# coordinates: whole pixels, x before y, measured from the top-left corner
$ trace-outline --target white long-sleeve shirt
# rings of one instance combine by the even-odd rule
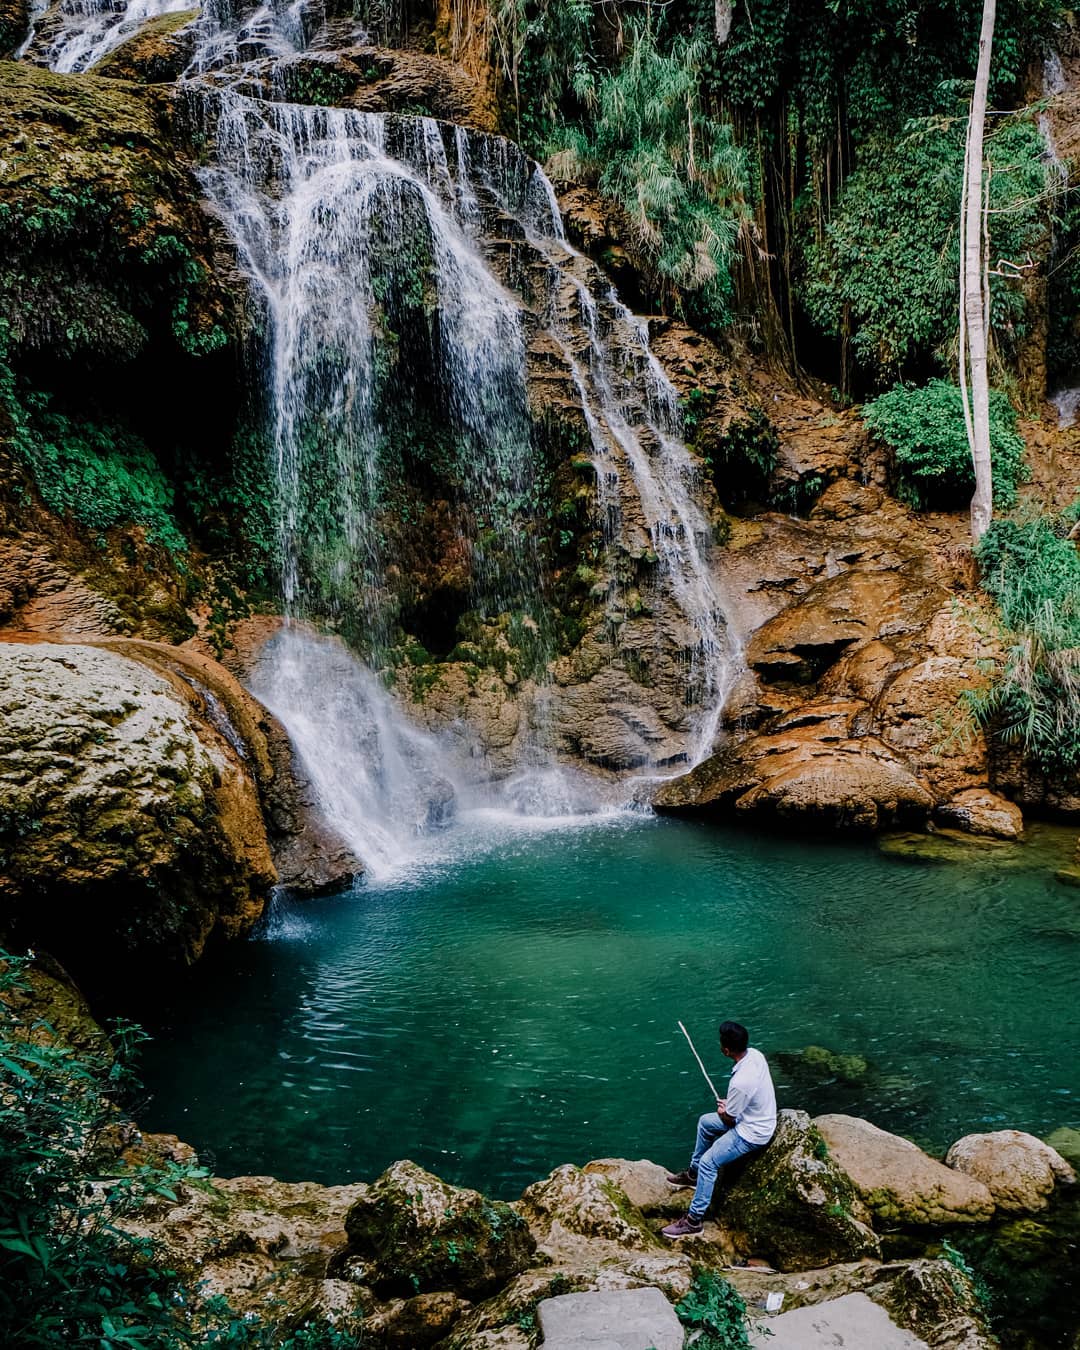
[[[767,1062],[759,1051],[751,1047],[732,1069],[726,1099],[728,1115],[734,1117],[736,1132],[750,1144],[767,1145],[776,1129],[777,1112],[775,1092]]]

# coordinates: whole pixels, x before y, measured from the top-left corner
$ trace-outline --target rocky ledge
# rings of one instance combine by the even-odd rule
[[[1075,1173],[1059,1154],[1034,1138],[1010,1130],[958,1141],[945,1164],[863,1120],[783,1110],[774,1142],[749,1161],[718,1196],[702,1238],[680,1246],[664,1241],[658,1230],[687,1204],[655,1162],[610,1159],[559,1167],[508,1204],[450,1184],[408,1161],[397,1162],[373,1183],[331,1187],[247,1177],[186,1184],[133,1225],[138,1233],[163,1243],[172,1263],[203,1299],[221,1295],[242,1312],[322,1315],[362,1335],[365,1347],[525,1350],[539,1343],[562,1346],[562,1321],[611,1315],[606,1304],[549,1304],[571,1294],[653,1289],[670,1305],[684,1299],[703,1269],[724,1274],[752,1308],[770,1294],[782,1294],[785,1313],[811,1306],[822,1325],[855,1316],[896,1330],[896,1345],[978,1350],[995,1346],[977,1290],[962,1263],[941,1255],[940,1232],[991,1223],[999,1209],[1039,1211],[1053,1187],[1074,1181]],[[903,1231],[910,1255],[888,1260],[881,1247]],[[1003,1175],[1024,1180],[1003,1187]],[[143,1148],[164,1145],[150,1136]]]

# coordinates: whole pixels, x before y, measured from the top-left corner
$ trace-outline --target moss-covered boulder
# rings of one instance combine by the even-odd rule
[[[196,181],[177,151],[170,123],[170,104],[124,82],[83,75],[58,75],[26,63],[0,63],[0,139],[6,148],[0,163],[0,227],[4,240],[4,262],[0,270],[0,309],[7,323],[6,343],[15,354],[49,353],[50,358],[128,362],[154,341],[176,354],[200,355],[227,343],[231,305],[209,266],[214,247],[209,219],[201,209]]]
[[[987,1221],[993,1216],[995,1205],[990,1191],[981,1182],[931,1158],[910,1141],[887,1132],[862,1119],[839,1113],[817,1117],[813,1123],[826,1141],[831,1159],[848,1175],[872,1215],[886,1222],[918,1226],[943,1225]]]
[[[782,1270],[814,1268],[881,1253],[878,1240],[869,1226],[869,1215],[851,1179],[831,1158],[825,1141],[804,1111],[781,1110],[774,1139],[766,1148],[750,1156],[736,1183],[720,1197],[717,1206],[722,1222],[743,1235],[748,1249],[771,1260]]]
[[[489,1200],[476,1191],[454,1187],[407,1160],[393,1164],[347,1212],[346,1226],[349,1242],[344,1259],[349,1272],[382,1293],[409,1295],[435,1290],[456,1291],[469,1296],[489,1294],[528,1266],[536,1245],[524,1218],[507,1203]]]
[[[195,33],[192,22],[198,15],[198,8],[194,5],[190,9],[161,14],[142,25],[137,32],[94,65],[93,75],[124,79],[146,84],[168,83],[177,80],[190,62],[194,51]]]
[[[902,1269],[895,1279],[879,1286],[870,1296],[888,1311],[896,1322],[923,1338],[927,1344],[952,1350],[996,1350],[998,1344],[989,1327],[986,1308],[970,1273],[948,1259],[923,1259],[913,1261]]]
[[[0,662],[0,924],[19,942],[46,946],[91,990],[117,972],[196,960],[211,936],[234,937],[247,933],[260,915],[269,885],[275,880],[256,784],[226,730],[199,716],[187,685],[110,651],[82,645],[1,643]]]

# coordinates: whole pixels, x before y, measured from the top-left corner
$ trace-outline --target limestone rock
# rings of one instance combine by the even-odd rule
[[[283,1183],[271,1177],[210,1178],[200,1186],[179,1185],[175,1204],[167,1199],[123,1221],[124,1227],[137,1236],[152,1239],[199,1302],[221,1295],[240,1313],[252,1311],[280,1317],[282,1306],[355,1319],[362,1310],[364,1291],[327,1273],[331,1258],[346,1246],[345,1214],[366,1188],[363,1183],[328,1188],[311,1183]]]
[[[111,1060],[113,1051],[110,1039],[94,1019],[84,998],[58,962],[46,954],[39,952],[30,963],[23,965],[18,982],[11,987],[0,990],[0,1007],[13,1035],[37,1044],[55,1044],[69,1048],[80,1056]]]
[[[138,954],[152,961],[194,961],[212,935],[235,937],[248,931],[261,913],[266,890],[275,879],[255,784],[236,748],[210,721],[200,719],[170,680],[108,650],[74,644],[0,644],[0,843],[6,864],[0,880],[0,903],[15,936],[43,944],[86,981]]]
[[[617,1183],[599,1174],[567,1164],[555,1169],[549,1176],[526,1189],[519,1203],[520,1212],[527,1218],[535,1234],[545,1235],[556,1225],[585,1237],[605,1239],[627,1247],[655,1245],[656,1240]]]
[[[164,344],[162,350],[179,358],[184,345],[222,344],[235,329],[240,295],[227,289],[212,267],[217,229],[200,208],[198,188],[170,136],[168,103],[144,99],[138,86],[88,75],[58,74],[32,64],[41,51],[35,45],[22,61],[0,63],[0,139],[7,149],[0,163],[0,202],[14,224],[5,231],[8,270],[19,282],[3,281],[7,340],[15,351],[46,351],[69,360],[126,365],[154,339]],[[58,192],[68,204],[63,225],[64,248],[58,250],[49,231],[27,224],[54,210]],[[186,259],[184,267],[163,268],[153,287],[146,284],[147,265],[156,252]],[[110,264],[100,266],[102,235],[108,234]],[[49,24],[43,20],[35,30],[42,45],[47,46]],[[184,313],[182,328],[172,316]]]
[[[848,734],[856,707],[825,705],[819,709],[808,708],[781,731],[754,735],[739,744],[731,744],[684,776],[665,783],[653,797],[653,806],[659,813],[732,815],[744,813],[827,827],[877,830],[904,822],[924,822],[933,800],[926,786],[879,741],[870,736],[854,737]]]
[[[743,1235],[749,1251],[772,1260],[782,1270],[818,1267],[880,1253],[878,1241],[867,1222],[869,1215],[851,1180],[830,1157],[826,1145],[804,1111],[781,1110],[774,1139],[764,1150],[750,1155],[736,1183],[721,1195],[718,1207],[722,1220]]]
[[[1020,808],[988,789],[972,788],[958,793],[948,802],[937,809],[935,816],[942,824],[963,830],[973,834],[1003,839],[1020,839],[1023,833],[1023,818]]]
[[[839,1346],[863,1347],[875,1350],[929,1350],[927,1343],[894,1323],[887,1312],[863,1293],[855,1292],[827,1302],[794,1310],[770,1318],[766,1324],[750,1332],[750,1345],[756,1350],[826,1350]]]
[[[818,1117],[813,1121],[828,1146],[830,1157],[849,1177],[872,1214],[883,1221],[917,1225],[964,1223],[988,1220],[994,1212],[994,1201],[986,1186],[929,1157],[912,1142],[884,1131],[864,1120],[846,1115],[832,1114]]]
[[[384,1346],[389,1350],[417,1350],[443,1340],[460,1317],[471,1306],[452,1292],[428,1292],[406,1299],[395,1300],[365,1318],[363,1324],[364,1342]]]
[[[971,1278],[948,1260],[921,1258],[907,1264],[894,1279],[869,1291],[872,1298],[889,1312],[896,1322],[914,1332],[935,1350],[998,1350],[998,1345],[987,1323],[987,1316]]]
[[[198,8],[193,8],[159,15],[143,24],[136,33],[95,64],[93,75],[130,80],[147,84],[169,83],[178,79],[194,54],[195,34],[192,24],[198,13]]]
[[[652,1350],[681,1350],[684,1339],[683,1328],[673,1308],[658,1288],[642,1288],[632,1290],[567,1294],[540,1302],[537,1312],[545,1350]]]
[[[583,1169],[586,1175],[594,1175],[606,1178],[616,1186],[633,1206],[644,1214],[665,1217],[685,1213],[688,1192],[677,1190],[666,1182],[667,1169],[647,1160],[630,1161],[625,1159],[600,1159],[591,1161]]]
[[[365,1263],[364,1282],[383,1292],[409,1294],[434,1290],[459,1291],[471,1297],[490,1292],[526,1267],[536,1245],[524,1219],[506,1203],[488,1200],[476,1191],[454,1187],[407,1160],[395,1163],[379,1177],[349,1211],[345,1221],[350,1245],[344,1259]]]
[[[930,596],[913,594],[909,579],[904,573],[852,568],[820,582],[804,596],[757,630],[747,646],[746,662],[766,681],[813,682],[852,645],[916,625],[921,604],[940,603],[940,591],[931,591]]]
[[[20,44],[29,26],[29,5],[27,0],[3,0],[0,4],[0,57],[9,57]]]
[[[1076,1172],[1054,1149],[1030,1134],[1015,1129],[963,1136],[951,1146],[946,1156],[946,1164],[982,1182],[989,1190],[1000,1210],[1025,1214],[1045,1209],[1056,1184],[1076,1182]]]

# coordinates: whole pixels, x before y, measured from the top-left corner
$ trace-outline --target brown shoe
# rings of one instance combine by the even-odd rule
[[[666,1179],[669,1184],[678,1188],[695,1188],[697,1184],[697,1174],[687,1169],[678,1173],[666,1175]]]
[[[683,1238],[701,1236],[704,1229],[704,1220],[695,1219],[689,1214],[669,1225],[661,1230],[664,1237],[674,1240]]]

